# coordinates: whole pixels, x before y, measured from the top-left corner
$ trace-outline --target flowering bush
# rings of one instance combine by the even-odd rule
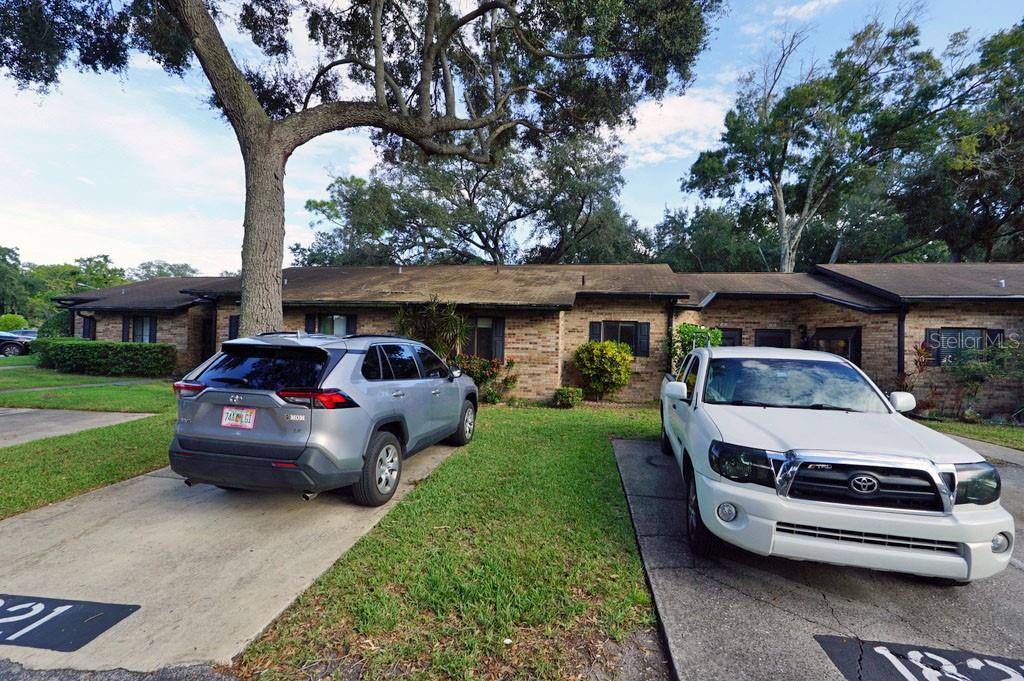
[[[474,380],[478,388],[480,397],[483,402],[492,404],[504,401],[518,383],[518,375],[513,372],[515,365],[514,359],[508,359],[503,362],[496,359],[489,359],[471,355],[458,355],[455,359],[455,364]]]
[[[626,386],[630,380],[633,356],[627,344],[615,341],[590,341],[577,348],[574,354],[575,364],[583,379],[585,393],[596,396],[600,400]]]

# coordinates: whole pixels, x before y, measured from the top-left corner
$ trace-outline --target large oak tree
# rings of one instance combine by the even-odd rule
[[[248,334],[281,327],[281,272],[284,232],[284,171],[289,156],[299,146],[319,136],[344,129],[369,128],[381,143],[409,142],[428,154],[456,155],[474,162],[488,163],[494,152],[516,136],[538,145],[544,136],[623,123],[640,97],[660,97],[669,87],[682,88],[691,80],[691,66],[707,35],[709,15],[717,11],[720,0],[611,0],[601,3],[566,0],[485,0],[465,11],[444,0],[243,0],[237,4],[221,0],[9,0],[0,6],[0,68],[24,86],[50,86],[68,64],[87,70],[124,71],[132,49],[146,53],[171,73],[183,73],[196,59],[212,88],[214,101],[234,129],[244,162],[246,191],[242,261],[241,333]],[[292,57],[292,15],[299,15],[310,40],[320,47],[324,58],[315,68],[303,72]],[[242,63],[227,46],[219,28],[233,21],[266,56],[261,63]]]

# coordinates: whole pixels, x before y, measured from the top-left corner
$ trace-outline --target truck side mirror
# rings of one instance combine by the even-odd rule
[[[671,399],[682,400],[684,401],[688,399],[688,390],[686,384],[678,381],[667,382],[665,386],[665,396]]]
[[[897,391],[889,394],[889,399],[890,403],[895,410],[900,413],[913,411],[916,407],[916,399],[913,394],[906,392],[901,392]]]

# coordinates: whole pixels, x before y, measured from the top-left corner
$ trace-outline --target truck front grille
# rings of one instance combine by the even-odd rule
[[[867,545],[899,548],[920,551],[925,551],[961,555],[961,545],[954,542],[915,538],[828,528],[781,522],[776,522],[775,533]]]
[[[845,464],[819,464],[801,464],[794,478],[788,494],[789,498],[901,510],[928,511],[940,512],[944,510],[942,498],[930,475],[922,470],[876,466],[860,466]],[[851,486],[851,480],[861,473],[871,474],[878,482],[878,489],[869,494],[857,493]]]

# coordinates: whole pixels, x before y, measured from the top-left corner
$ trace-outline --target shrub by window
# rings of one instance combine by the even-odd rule
[[[166,377],[174,372],[176,361],[176,350],[172,344],[97,341],[42,338],[31,342],[31,349],[39,355],[39,367],[51,368],[61,372],[100,375],[124,375]]]
[[[488,359],[473,355],[460,355],[455,358],[455,363],[464,373],[472,378],[477,386],[482,401],[489,403],[498,403],[506,400],[518,382],[518,376],[514,371],[515,363],[512,358],[502,362],[496,359]]]
[[[628,384],[631,373],[632,355],[627,344],[616,341],[590,341],[577,348],[574,354],[574,362],[583,379],[584,392],[600,400],[616,392]]]
[[[60,310],[45,320],[40,326],[38,330],[38,337],[42,338],[59,337],[68,337],[73,336],[73,312],[70,310]]]
[[[589,323],[589,340],[598,342],[605,341],[613,341],[625,344],[634,356],[645,357],[650,356],[650,324],[646,322],[606,320],[602,322],[594,321]]]
[[[689,352],[698,347],[723,345],[723,330],[698,324],[682,323],[672,330],[670,341],[671,347],[672,370],[677,371],[682,368],[682,363]]]
[[[583,392],[581,388],[575,387],[563,387],[556,389],[551,405],[560,408],[573,408],[582,402],[583,396]]]

